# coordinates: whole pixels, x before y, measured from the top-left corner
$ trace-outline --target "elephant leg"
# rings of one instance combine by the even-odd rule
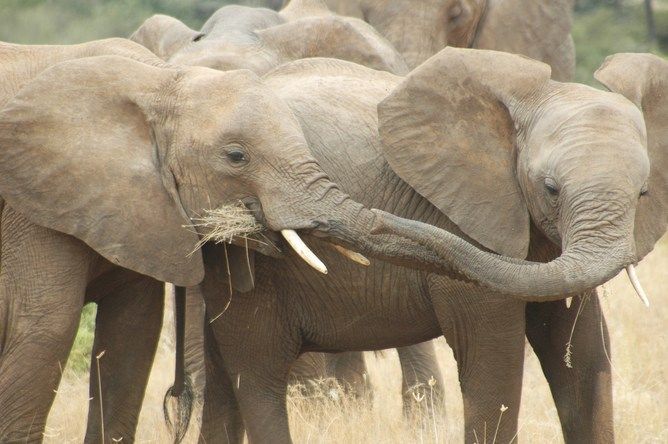
[[[524,358],[525,336],[524,303],[496,295],[485,289],[462,283],[450,281],[440,277],[430,277],[430,290],[432,299],[441,328],[457,362],[459,379],[464,402],[465,442],[511,442],[516,436],[521,394]]]
[[[117,269],[101,278],[104,282],[93,282],[91,290],[108,288],[101,296],[97,291],[98,303],[94,343],[91,360],[88,421],[85,442],[92,443],[119,441],[133,442],[145,391],[161,332],[164,300],[164,284],[147,277],[125,269]]]
[[[78,327],[90,266],[95,254],[83,243],[69,236],[30,223],[10,209],[5,207],[1,223],[3,244],[1,253],[0,292],[0,442],[41,442],[48,413],[53,401]]]
[[[207,323],[204,327],[204,352],[205,378],[207,382],[204,387],[202,421],[199,440],[202,444],[214,442],[221,442],[229,444],[241,444],[244,439],[245,428],[242,420],[240,408],[235,395],[232,381],[225,368],[211,328]]]
[[[301,345],[298,328],[290,322],[289,312],[275,309],[276,291],[271,280],[262,279],[265,274],[258,271],[254,291],[246,293],[235,292],[231,295],[227,292],[228,284],[222,277],[226,275],[225,264],[221,259],[220,246],[207,246],[203,249],[206,272],[202,287],[206,307],[205,311],[207,368],[207,387],[205,397],[205,423],[217,416],[211,413],[209,402],[216,392],[208,386],[214,384],[219,393],[229,392],[230,381],[250,442],[255,444],[270,443],[290,443],[286,396],[289,371],[298,356]],[[211,424],[204,424],[203,428],[211,430]],[[214,350],[220,356],[215,360]],[[218,383],[213,383],[214,377],[218,379]],[[216,440],[224,435],[218,433]],[[211,364],[217,364],[212,371]]]
[[[232,399],[237,400],[240,413],[248,435],[249,441],[255,444],[268,443],[291,443],[289,430],[286,401],[288,374],[292,363],[296,358],[298,348],[291,346],[288,340],[283,344],[278,340],[268,338],[261,340],[250,338],[246,341],[226,328],[214,327],[214,335],[220,363],[210,370],[210,361],[207,357],[207,382],[205,398],[203,428],[207,429],[207,435],[217,437],[229,435],[231,440],[239,439],[238,414],[234,412],[223,418],[224,409],[236,407]],[[212,429],[212,420],[219,424],[216,433],[209,435]],[[214,357],[211,353],[207,334],[207,356]],[[212,405],[213,397],[217,397],[216,404]],[[231,343],[230,338],[241,343]],[[230,394],[231,383],[234,399]],[[210,306],[207,299],[207,314]],[[263,325],[263,321],[259,321],[256,325]],[[220,427],[221,420],[226,427]],[[234,431],[230,432],[232,426]]]
[[[569,443],[613,443],[614,439],[610,353],[610,345],[608,332],[596,290],[574,298],[569,309],[562,300],[543,304],[533,303],[528,304],[526,310],[526,333],[532,347],[539,359],[548,382],[559,414],[565,441]]]
[[[334,377],[329,366],[329,361],[333,355],[331,354],[316,352],[308,352],[300,355],[291,368],[288,380],[290,385],[299,390],[301,396],[315,398],[322,392],[322,387],[321,382],[325,382]]]
[[[289,371],[299,352],[299,342],[287,332],[279,313],[267,311],[261,316],[259,309],[266,300],[264,294],[253,294],[245,298],[239,295],[237,304],[231,304],[225,316],[229,315],[228,320],[218,319],[212,325],[215,340],[222,362],[224,382],[224,387],[228,387],[230,381],[245,426],[249,441],[255,444],[270,443],[280,444],[291,442],[288,421],[286,396]],[[215,313],[215,307],[210,311],[210,298],[206,298],[207,319],[211,319],[211,313]],[[247,318],[249,313],[257,313],[257,317],[252,319]],[[207,403],[209,393],[207,388]],[[207,371],[207,383],[209,375]]]
[[[326,355],[327,373],[333,375],[336,379],[344,388],[349,393],[358,398],[366,397],[370,400],[372,395],[372,391],[363,352],[342,352],[344,353],[330,354]]]
[[[397,348],[403,376],[402,381],[403,409],[406,416],[410,415],[416,406],[426,401],[427,410],[430,414],[441,415],[444,410],[444,393],[442,377],[435,353],[434,345],[432,341],[422,343],[411,346]],[[416,402],[421,399],[420,403]]]
[[[287,444],[292,442],[290,436],[286,401],[287,391],[287,373],[289,369],[289,363],[282,368],[266,367],[261,370],[246,367],[247,371],[227,372],[232,380],[236,396],[238,400],[242,416],[246,425],[249,442],[256,444],[269,443],[274,444]]]

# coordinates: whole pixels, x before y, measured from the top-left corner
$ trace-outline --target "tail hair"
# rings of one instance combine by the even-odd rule
[[[166,425],[174,437],[174,443],[178,444],[182,442],[186,435],[191,418],[194,400],[194,392],[191,378],[189,373],[186,373],[183,382],[183,386],[179,393],[175,393],[173,386],[168,389],[165,395],[163,403],[163,411]]]

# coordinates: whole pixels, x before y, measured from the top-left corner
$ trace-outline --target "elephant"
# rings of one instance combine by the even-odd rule
[[[324,5],[311,0],[304,2],[300,0],[278,12],[268,9],[234,5],[223,6],[209,18],[200,31],[192,30],[177,19],[162,15],[155,15],[146,20],[130,38],[146,47],[165,60],[181,65],[202,66],[220,70],[249,69],[260,75],[286,62],[309,57],[330,57],[353,61],[370,67],[403,75],[408,72],[408,67],[392,45],[368,24],[356,18],[338,16],[329,11]]]
[[[200,67],[180,67],[164,63],[144,48],[129,41],[115,39],[70,47],[50,47],[1,44],[0,52],[3,92],[10,91],[0,110],[0,192],[5,202],[0,226],[2,241],[0,279],[0,442],[40,441],[64,364],[73,341],[84,301],[98,303],[94,344],[87,442],[131,440],[161,325],[163,282],[171,282],[180,288],[198,285],[205,275],[200,245],[238,213],[230,208],[243,204],[243,211],[268,230],[263,241],[247,240],[253,249],[278,258],[289,245],[298,255],[322,272],[327,271],[296,232],[317,234],[340,244],[338,251],[353,256],[345,247],[360,244],[364,254],[399,263],[425,263],[448,272],[448,266],[415,242],[370,235],[375,216],[332,183],[311,155],[301,127],[287,105],[270,90],[258,76],[247,70],[222,72]],[[196,220],[218,208],[213,224],[203,225]],[[230,258],[244,249],[230,244]]]
[[[441,256],[469,269],[468,277],[502,291],[525,292],[539,297],[587,290],[595,282],[606,282],[627,266],[629,277],[634,281],[633,265],[647,255],[666,230],[668,197],[665,166],[667,153],[664,137],[666,104],[662,89],[666,81],[668,62],[651,54],[608,59],[595,75],[607,85],[610,74],[622,87],[610,87],[621,94],[604,93],[582,85],[550,81],[549,66],[525,62],[527,82],[521,85],[506,84],[502,76],[516,71],[512,64],[515,60],[492,51],[468,52],[445,50],[416,71],[379,106],[380,132],[386,158],[398,175],[445,212],[470,236],[502,256],[486,253],[445,233],[434,240],[435,228],[395,219],[390,215],[379,218],[379,230],[406,236],[407,226],[414,225],[416,236],[410,237],[436,250]],[[527,254],[530,242],[530,218],[543,235],[563,250],[554,261],[538,265],[518,259]],[[456,182],[458,176],[485,173],[495,164],[515,166],[504,170],[505,174],[474,182],[456,194],[452,189],[435,186],[430,174]],[[474,91],[478,107],[470,106],[471,91],[438,77],[446,71],[477,77]],[[485,205],[461,205],[462,194],[474,198],[493,183],[494,188],[508,197],[504,200],[487,201]],[[472,150],[480,156],[480,164],[470,165],[464,161]],[[461,253],[469,262],[476,256],[479,264],[472,268],[456,259]],[[540,286],[523,269],[546,277]],[[492,73],[483,67],[484,62],[499,62]],[[505,227],[511,235],[499,236],[493,228]],[[453,139],[462,134],[476,134],[458,142]],[[496,124],[487,127],[477,124],[485,119]],[[486,145],[484,152],[474,147]],[[452,250],[454,243],[464,248]],[[447,95],[440,92],[451,86]]]
[[[206,384],[201,441],[241,442],[245,428],[251,442],[290,442],[285,400],[287,377],[293,363],[302,352],[372,350],[420,342],[444,334],[457,360],[464,405],[466,441],[497,423],[497,440],[508,443],[516,437],[526,335],[538,355],[555,399],[566,442],[614,442],[608,332],[596,295],[596,287],[641,259],[666,229],[666,99],[660,93],[666,84],[665,62],[649,55],[644,65],[633,60],[613,61],[600,72],[627,72],[624,87],[636,101],[581,85],[553,82],[549,66],[520,56],[492,51],[446,48],[404,79],[339,60],[315,59],[292,62],[267,73],[264,82],[288,103],[301,124],[313,154],[325,171],[353,197],[376,211],[374,234],[391,234],[419,242],[453,266],[454,273],[437,274],[376,262],[362,269],[341,261],[315,237],[307,238],[311,246],[330,266],[327,280],[289,258],[278,261],[259,256],[254,259],[254,288],[244,292],[227,293],[226,257],[212,245],[204,248],[206,275],[201,287],[206,303],[205,342]],[[572,329],[577,316],[597,329]],[[577,310],[556,298],[575,294]],[[577,253],[586,255],[582,264],[567,263]],[[545,161],[551,168],[549,177],[540,169]],[[570,174],[567,183],[557,174]],[[460,280],[466,277],[482,286]]]
[[[416,67],[446,46],[464,47],[496,50],[522,54],[547,63],[551,66],[554,79],[567,82],[574,76],[575,58],[575,48],[571,35],[573,0],[408,0],[323,0],[331,10],[343,15],[360,18],[372,25],[398,49],[411,69]],[[298,0],[284,0],[286,5]]]
[[[311,1],[301,1],[292,3],[280,13],[265,9],[234,5],[222,7],[212,15],[199,32],[191,29],[175,18],[157,14],[146,20],[132,35],[131,39],[145,46],[160,57],[173,63],[228,69],[250,68],[260,75],[283,61],[308,57],[335,56],[342,59],[366,64],[370,67],[385,70],[402,75],[407,74],[407,68],[396,51],[367,24],[356,19],[339,17],[329,12],[323,4]],[[297,361],[290,380],[310,387],[309,381],[333,376],[354,395],[371,395],[371,389],[366,373],[366,366],[362,353],[352,352],[347,354],[311,356]],[[432,344],[427,343],[398,348],[398,354],[403,372],[402,389],[405,413],[409,413],[414,403],[413,391],[423,391],[431,377],[440,382],[428,391],[429,397],[434,396],[434,401],[425,404],[441,407],[443,396],[440,371]],[[187,301],[186,368],[192,380],[195,396],[203,392],[204,381],[201,326],[203,317],[200,292],[193,288]],[[254,41],[261,40],[262,52],[247,53],[247,39]],[[286,40],[291,45],[302,42],[303,46],[298,52],[286,47]]]

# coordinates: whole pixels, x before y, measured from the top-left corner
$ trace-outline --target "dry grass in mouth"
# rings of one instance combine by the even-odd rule
[[[190,228],[195,228],[205,232],[195,249],[199,249],[204,244],[208,242],[221,243],[229,243],[235,238],[248,238],[263,231],[264,227],[258,223],[250,211],[241,201],[234,204],[224,205],[214,209],[205,210],[205,215],[199,218],[193,218],[193,224]]]

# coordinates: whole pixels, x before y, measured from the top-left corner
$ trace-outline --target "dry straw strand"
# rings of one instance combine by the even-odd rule
[[[195,251],[207,242],[222,243],[230,243],[236,238],[242,238],[246,239],[251,236],[258,234],[265,229],[256,220],[241,201],[233,204],[223,205],[214,209],[207,209],[202,217],[193,218],[193,224],[189,228],[204,229],[205,233],[196,246]]]

